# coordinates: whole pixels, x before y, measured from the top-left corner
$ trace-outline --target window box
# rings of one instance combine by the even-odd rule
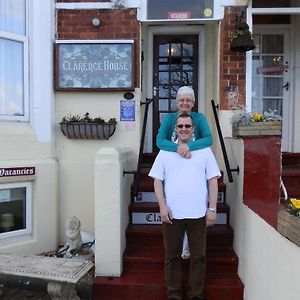
[[[300,218],[291,214],[290,212],[284,209],[283,209],[279,211],[278,216],[278,222],[277,229],[279,233],[280,233],[294,243],[299,246],[300,246]]]
[[[232,136],[238,138],[246,136],[281,136],[282,126],[282,122],[280,121],[270,121],[266,122],[254,122],[250,124],[246,125],[238,124],[236,123],[232,125]]]
[[[67,138],[72,139],[96,139],[107,140],[114,134],[116,127],[117,122],[92,123],[70,122],[61,122],[60,124],[60,128],[62,132]]]

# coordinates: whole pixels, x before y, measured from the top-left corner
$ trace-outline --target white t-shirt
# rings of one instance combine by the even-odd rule
[[[164,190],[166,202],[167,205],[171,210],[173,218],[177,219],[190,218],[199,218],[205,216],[207,208],[208,194],[207,180],[221,175],[215,158],[210,148],[206,148],[192,152],[192,157],[188,159],[182,157],[176,152],[165,151],[161,150],[157,156],[153,165],[149,173],[150,177],[158,179],[164,182]]]

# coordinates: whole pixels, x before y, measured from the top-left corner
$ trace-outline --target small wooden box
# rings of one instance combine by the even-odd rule
[[[274,121],[272,122],[259,122],[253,123],[249,125],[238,125],[234,124],[232,127],[232,133],[233,137],[254,136],[267,136],[271,135],[280,136],[281,134],[282,127],[282,123],[278,121]]]
[[[278,222],[277,229],[279,233],[280,233],[294,243],[299,246],[300,246],[300,218],[295,216],[291,214],[287,211],[283,209],[278,214]]]

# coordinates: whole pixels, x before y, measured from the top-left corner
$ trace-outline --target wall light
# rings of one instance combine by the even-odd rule
[[[92,19],[92,24],[93,26],[98,27],[101,25],[101,22],[99,18],[96,17]]]

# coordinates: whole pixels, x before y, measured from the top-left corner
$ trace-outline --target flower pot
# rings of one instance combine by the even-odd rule
[[[300,218],[293,215],[288,211],[284,209],[283,209],[279,211],[278,216],[278,222],[277,229],[279,233],[280,233],[294,243],[299,246],[300,246]]]
[[[279,136],[281,135],[282,127],[282,122],[280,121],[269,121],[267,122],[255,122],[248,125],[233,124],[232,129],[232,136],[237,138],[247,136]]]
[[[71,122],[61,122],[60,124],[60,128],[62,132],[67,138],[74,139],[103,139],[107,140],[114,134],[116,127],[117,122],[113,123],[93,123]]]

